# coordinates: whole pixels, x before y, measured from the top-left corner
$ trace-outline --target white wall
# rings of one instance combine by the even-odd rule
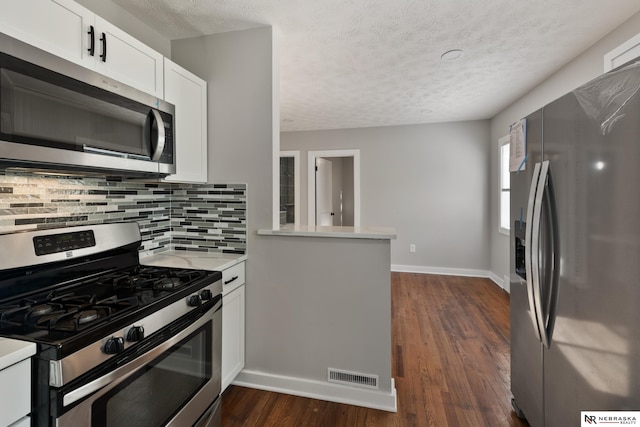
[[[596,77],[603,73],[603,58],[605,54],[640,32],[640,13],[638,13],[584,52],[575,58],[539,85],[527,93],[491,120],[491,203],[490,216],[491,270],[497,277],[502,278],[509,273],[509,236],[498,233],[499,225],[499,154],[498,139],[507,134],[509,125],[517,120],[526,116],[568,92]]]
[[[361,149],[361,225],[395,227],[398,235],[397,240],[392,241],[391,263],[396,266],[404,266],[417,271],[468,272],[480,270],[487,272],[489,265],[488,205],[489,197],[488,179],[489,173],[489,121],[472,121],[434,124],[301,132],[282,132],[280,147],[284,150],[301,150],[301,219],[307,220],[307,160],[309,150]],[[409,253],[409,244],[416,244],[416,253]]]

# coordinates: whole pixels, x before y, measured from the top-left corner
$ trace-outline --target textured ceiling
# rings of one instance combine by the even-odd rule
[[[627,19],[640,10],[640,0],[277,0],[112,0],[166,37],[176,39],[269,25],[280,29],[281,130],[313,130],[423,123],[490,118]],[[441,54],[452,49],[464,49],[464,55],[457,61],[442,61]]]

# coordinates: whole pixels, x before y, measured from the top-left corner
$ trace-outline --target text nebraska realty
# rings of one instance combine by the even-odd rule
[[[585,415],[585,422],[592,424],[600,424],[598,423],[607,424],[635,425],[636,425],[637,421],[635,416],[605,416]]]

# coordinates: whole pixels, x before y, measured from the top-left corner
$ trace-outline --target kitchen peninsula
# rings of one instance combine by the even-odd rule
[[[251,315],[260,318],[269,325],[268,330],[274,332],[264,336],[253,336],[250,342],[256,351],[271,356],[258,360],[238,375],[235,384],[375,408],[390,411],[396,411],[396,393],[392,372],[390,252],[390,240],[397,238],[393,228],[367,227],[334,227],[284,226],[276,229],[261,229],[256,232],[262,239],[263,256],[272,265],[283,266],[277,278],[265,278],[265,286],[257,285],[252,290],[262,302],[261,306],[252,309]],[[277,306],[278,310],[260,310],[271,305]],[[295,343],[305,343],[291,350]]]

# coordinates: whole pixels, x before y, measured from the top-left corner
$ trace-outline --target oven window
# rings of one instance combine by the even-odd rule
[[[133,377],[124,382],[94,402],[92,410],[92,426],[115,427],[127,426],[136,427],[158,427],[166,424],[210,379],[212,374],[211,363],[211,327],[209,322],[207,327],[198,331],[172,348],[164,355],[136,373]]]

